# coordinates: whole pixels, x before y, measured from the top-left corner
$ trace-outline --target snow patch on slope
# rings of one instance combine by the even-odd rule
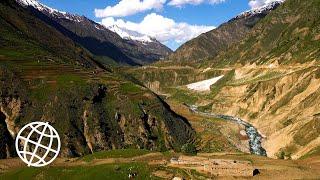
[[[211,79],[210,79],[202,81],[201,81],[187,85],[187,88],[192,90],[199,91],[210,91],[210,86],[214,84],[219,80],[225,76],[222,75]]]

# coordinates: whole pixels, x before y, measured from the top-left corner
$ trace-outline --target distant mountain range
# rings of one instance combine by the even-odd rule
[[[121,37],[124,39],[136,41],[139,41],[143,43],[149,43],[158,41],[156,39],[151,37],[147,35],[142,34],[138,32],[130,30],[123,28],[120,27],[116,25],[111,25],[113,26],[106,27],[110,30],[116,33]]]
[[[107,63],[111,60],[123,64],[134,65],[138,65],[151,63],[163,58],[172,52],[169,48],[159,42],[155,39],[149,37],[135,32],[115,27],[106,27],[89,19],[84,16],[81,16],[64,12],[54,9],[42,4],[35,0],[16,0],[19,4],[26,8],[33,9],[35,15],[51,24],[64,34],[83,46],[93,54],[99,57],[103,63]],[[48,16],[52,22],[49,22]]]
[[[283,1],[276,1],[259,8],[244,12],[215,29],[201,35],[187,42],[180,47],[172,54],[167,59],[175,61],[199,61],[214,57],[231,45],[238,42],[244,38],[250,33],[252,28],[262,19],[273,10],[277,8]]]

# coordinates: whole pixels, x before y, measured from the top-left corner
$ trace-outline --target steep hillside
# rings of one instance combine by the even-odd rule
[[[134,73],[137,78],[142,80],[147,85],[152,84],[158,86],[149,86],[154,89],[158,89],[170,99],[185,104],[193,104],[209,113],[228,115],[241,118],[252,124],[265,136],[262,145],[266,150],[269,157],[295,159],[307,157],[314,155],[319,155],[320,140],[319,131],[319,94],[320,90],[319,63],[320,44],[319,38],[320,30],[319,26],[320,18],[319,14],[320,4],[318,0],[303,1],[299,0],[286,0],[282,5],[256,24],[246,38],[239,43],[235,44],[212,59],[198,63],[198,67],[180,74],[178,70],[186,67],[173,66],[174,62],[168,63],[176,69],[173,70],[163,64],[163,66],[151,69],[147,67],[144,71],[140,70]],[[195,82],[214,78],[224,74],[224,77],[210,87],[210,90],[203,92],[188,89],[187,85]],[[173,82],[186,83],[184,84],[173,83],[172,87],[163,77]],[[179,81],[183,76],[194,82],[183,80]],[[170,77],[165,76],[170,73],[175,74]]]
[[[212,85],[212,91],[215,95],[211,99],[212,107],[212,111],[216,113],[232,115],[243,118],[250,122],[259,129],[266,138],[263,144],[269,156],[283,158],[291,158],[296,159],[308,154],[316,153],[320,143],[319,139],[320,125],[318,121],[319,117],[319,105],[320,95],[319,97],[320,87],[319,66],[310,64],[292,67],[286,66],[269,67],[255,66],[244,68],[237,68],[232,79],[226,82],[218,92],[214,92],[215,87]],[[202,102],[199,99],[198,103]]]
[[[125,148],[135,148],[155,150],[162,150],[173,149],[180,152],[181,146],[194,141],[194,132],[187,120],[173,112],[168,105],[164,102],[158,96],[141,86],[133,83],[120,74],[113,73],[95,61],[88,52],[43,20],[37,17],[31,12],[21,7],[15,1],[5,0],[0,2],[0,121],[0,158],[5,158],[15,156],[15,151],[13,147],[13,143],[18,131],[27,123],[35,121],[46,121],[56,128],[60,135],[62,142],[62,149],[61,156],[79,156],[102,150]]]
[[[320,6],[320,2],[313,0],[309,1],[297,0],[287,0],[284,4],[262,20],[254,28],[251,33],[246,39],[230,48],[214,60],[214,63],[223,64],[227,64],[240,63],[244,64],[249,63],[263,64],[268,63],[272,63],[277,61],[282,64],[302,63],[315,60],[319,60],[320,50],[320,15],[319,10]]]
[[[118,34],[99,24],[83,16],[81,16],[59,11],[46,6],[34,0],[17,0],[18,3],[27,8],[34,13],[35,16],[42,19],[55,28],[87,49],[93,54],[100,57],[106,62],[111,59],[122,64],[135,65],[151,63],[163,58],[172,52],[171,50],[153,38],[151,41],[143,41],[140,39],[135,39],[121,38]]]
[[[203,34],[187,42],[177,49],[173,54],[169,56],[169,59],[175,61],[199,61],[214,57],[229,46],[234,43],[236,43],[243,39],[251,30],[255,25],[258,22],[262,19],[273,10],[277,8],[281,3],[280,1],[271,3],[261,8],[246,12],[243,13],[234,18],[218,27],[218,28]]]
[[[320,98],[319,94],[320,90],[319,64],[313,62],[299,65],[280,65],[276,64],[266,65],[251,65],[251,66],[223,68],[198,69],[178,67],[157,67],[129,71],[141,80],[149,87],[156,92],[167,96],[167,101],[174,101],[183,104],[194,104],[204,111],[219,114],[229,115],[243,119],[254,125],[265,138],[262,145],[267,151],[267,156],[275,158],[289,158],[296,159],[319,154],[320,141],[319,140],[319,104]],[[206,92],[200,92],[193,90],[187,89],[187,84],[220,76],[224,74],[223,78],[211,86],[211,90]],[[234,134],[226,130],[224,135],[232,139]],[[230,127],[225,123],[225,127]]]
[[[78,65],[89,68],[96,68],[97,64],[92,57],[90,53],[74,42],[42,21],[33,16],[25,16],[26,12],[12,2],[5,1],[6,5],[5,7],[2,3],[1,12],[1,55],[4,56],[19,57],[23,54],[35,57],[40,61],[57,61],[70,64]],[[53,60],[53,56],[60,58]],[[6,8],[6,6],[10,6],[12,8]]]

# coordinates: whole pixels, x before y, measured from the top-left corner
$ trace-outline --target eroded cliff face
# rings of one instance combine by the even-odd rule
[[[13,74],[2,70],[0,70],[0,159],[12,157],[16,156],[16,153],[14,144],[14,140],[20,128],[16,126],[16,121],[21,115],[21,111],[23,103],[17,93],[19,89],[22,91],[24,90],[18,84],[19,81],[15,78]],[[9,76],[3,76],[7,74]]]
[[[318,66],[312,66],[305,65],[297,67],[267,67],[261,68],[257,67],[237,69],[233,81],[221,89],[214,99],[212,111],[221,114],[225,114],[237,116],[248,121],[258,128],[266,137],[263,145],[269,156],[274,157],[284,156],[284,158],[290,158],[297,159],[310,152],[320,145],[320,138],[319,134],[320,130],[319,116],[320,110],[320,71]]]
[[[17,135],[18,128],[17,130],[15,127],[15,119],[19,117],[20,116],[21,106],[21,101],[20,99],[10,98],[6,98],[1,102],[0,103],[0,111],[2,114],[3,119],[6,125],[8,131],[13,138]]]
[[[47,89],[39,89],[35,86],[32,88],[19,79],[15,74],[2,69],[0,69],[1,76],[0,97],[0,158],[6,158],[15,156],[14,141],[18,131],[25,125],[30,122],[39,121],[49,122],[58,132],[62,141],[61,156],[68,157],[80,156],[99,151],[106,150],[124,148],[137,148],[153,150],[167,150],[171,149],[179,151],[182,145],[194,141],[194,131],[187,120],[173,112],[168,105],[164,102],[156,95],[146,89],[127,81],[114,81],[113,83],[101,84],[97,83],[79,84],[72,82],[70,86],[57,88],[45,87]]]
[[[11,135],[9,131],[9,129],[6,122],[8,118],[7,117],[1,110],[0,112],[0,140],[1,138],[0,147],[0,158],[7,158],[11,157],[15,155],[15,150],[13,140],[14,139]]]

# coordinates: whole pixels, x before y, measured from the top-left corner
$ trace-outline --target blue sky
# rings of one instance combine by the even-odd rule
[[[174,50],[186,41],[202,33],[212,29],[227,21],[238,14],[252,8],[252,4],[249,4],[249,0],[80,0],[40,0],[40,2],[48,6],[59,10],[86,16],[87,17],[97,22],[100,22],[106,26],[113,24],[132,30],[155,37],[160,41]],[[271,1],[269,0],[251,0],[250,3],[256,2],[263,6],[264,1]],[[100,14],[99,15],[95,9],[100,9]],[[175,1],[175,3],[170,4],[170,1]],[[109,9],[105,8],[109,6]]]

